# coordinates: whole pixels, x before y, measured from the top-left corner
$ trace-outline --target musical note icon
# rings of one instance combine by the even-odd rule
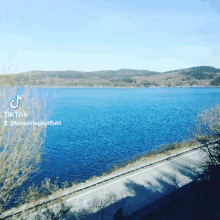
[[[17,109],[20,105],[20,101],[24,100],[23,99],[20,95],[17,94],[16,96],[16,100],[14,100],[12,99],[9,103],[10,108],[15,109]]]

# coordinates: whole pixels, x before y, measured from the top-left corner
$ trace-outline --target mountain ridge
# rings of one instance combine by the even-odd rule
[[[22,86],[49,86],[54,87],[58,86],[63,87],[160,87],[205,86],[220,86],[220,69],[214,67],[208,66],[196,66],[198,67],[193,67],[162,72],[153,71],[145,70],[129,69],[109,70],[93,71],[89,72],[70,70],[62,71],[47,71],[35,70],[14,74],[0,75],[0,86],[6,86],[8,85],[13,86],[17,85]]]

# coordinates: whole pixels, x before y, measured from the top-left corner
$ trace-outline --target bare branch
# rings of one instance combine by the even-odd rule
[[[21,103],[20,107],[15,111],[21,113],[26,113],[27,117],[18,117],[12,118],[8,116],[5,112],[12,112],[14,111],[7,106],[10,100],[16,97],[17,92],[16,88],[5,88],[0,90],[0,100],[1,106],[0,115],[2,116],[0,119],[0,190],[0,211],[4,209],[6,205],[10,202],[13,197],[15,191],[28,179],[29,175],[35,172],[39,169],[38,165],[40,161],[41,147],[44,141],[45,136],[46,132],[46,127],[41,126],[25,125],[34,120],[37,121],[44,117],[45,119],[49,116],[44,112],[42,111],[44,107],[39,99],[37,92],[36,91],[30,99],[31,89],[25,88],[22,94],[23,101]],[[11,121],[17,121],[21,125],[10,125]],[[4,121],[7,121],[8,125],[4,125]]]

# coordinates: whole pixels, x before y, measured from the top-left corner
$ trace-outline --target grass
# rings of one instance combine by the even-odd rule
[[[197,140],[193,139],[180,143],[174,143],[166,145],[162,145],[157,148],[157,149],[150,151],[149,151],[145,154],[144,154],[134,157],[127,161],[123,163],[118,165],[114,165],[108,172],[102,173],[103,174],[99,176],[101,177],[106,176],[111,174],[115,174],[119,172],[125,171],[126,169],[138,166],[144,163],[151,162],[153,162],[155,160],[160,159],[167,156],[177,153],[181,151],[189,149],[196,146],[200,145],[200,144]],[[216,138],[210,135],[208,135],[204,137],[210,141],[216,140],[214,139]]]

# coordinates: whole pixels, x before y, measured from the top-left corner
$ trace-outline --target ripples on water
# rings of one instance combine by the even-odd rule
[[[47,131],[47,136],[43,147],[46,153],[42,158],[40,173],[35,175],[35,181],[42,181],[45,177],[53,178],[59,177],[60,181],[68,180],[85,179],[89,178],[107,171],[115,165],[122,163],[133,157],[147,152],[162,144],[166,144],[184,140],[192,137],[191,133],[197,119],[198,115],[202,111],[204,107],[217,105],[220,95],[220,89],[214,88],[166,88],[156,89],[152,88],[140,89],[111,89],[97,88],[93,89],[69,88],[39,88],[40,93],[47,92],[49,96],[55,92],[57,96],[53,105],[50,120],[59,121],[63,122],[61,126],[48,126]]]

